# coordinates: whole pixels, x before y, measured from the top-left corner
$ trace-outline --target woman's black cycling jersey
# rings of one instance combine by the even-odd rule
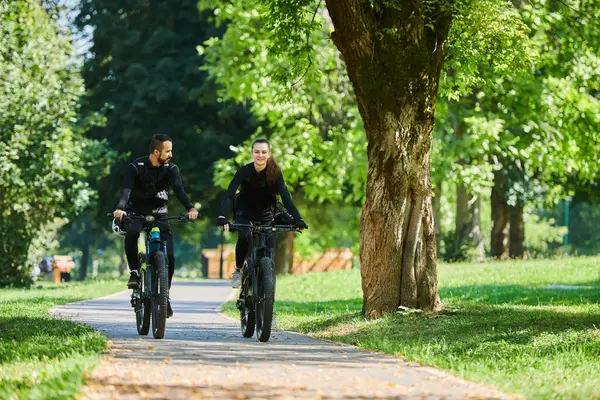
[[[231,200],[235,195],[238,188],[240,188],[240,193],[235,202],[235,215],[242,215],[251,220],[264,220],[265,212],[273,212],[277,201],[277,194],[281,195],[283,205],[296,220],[300,220],[301,216],[293,203],[289,192],[286,186],[282,172],[278,177],[274,185],[267,186],[266,179],[266,168],[259,172],[255,170],[254,163],[249,163],[238,170],[229,186],[225,197],[222,202],[220,215],[227,217]]]

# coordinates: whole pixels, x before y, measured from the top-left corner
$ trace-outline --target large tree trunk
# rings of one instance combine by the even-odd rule
[[[481,261],[485,258],[482,233],[481,230],[480,205],[480,201],[478,197],[468,192],[467,188],[463,185],[457,184],[456,216],[455,223],[456,245],[459,250],[463,245],[467,245],[474,250],[473,257],[473,261]]]
[[[361,272],[365,317],[372,318],[394,312],[401,306],[438,310],[440,303],[438,293],[435,231],[431,196],[430,153],[439,78],[444,61],[444,50],[452,16],[436,5],[419,2],[379,2],[375,8],[365,0],[325,0],[335,29],[332,39],[344,58],[349,76],[354,88],[360,113],[363,120],[368,140],[368,167],[365,202],[361,218]]]
[[[276,246],[274,258],[276,274],[280,275],[284,274],[288,274],[292,270],[293,264],[294,245],[295,233],[293,232],[288,232],[278,237],[277,241]]]
[[[523,206],[513,206],[509,208],[510,221],[509,238],[509,254],[511,258],[516,258],[525,259],[526,257],[525,235],[524,220],[524,211]]]
[[[509,221],[510,223],[509,211],[509,207],[505,200],[506,182],[506,178],[502,170],[494,172],[494,184],[491,196],[491,209],[492,227],[490,249],[490,256],[499,259],[506,259],[509,254],[508,243]]]

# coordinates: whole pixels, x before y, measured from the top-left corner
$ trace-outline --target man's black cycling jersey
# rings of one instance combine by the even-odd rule
[[[167,205],[169,194],[169,186],[173,188],[175,195],[188,211],[194,207],[185,192],[178,167],[172,163],[168,163],[158,167],[154,167],[147,156],[139,158],[128,165],[123,182],[121,197],[116,207],[118,209],[132,209],[144,213],[167,213]]]
[[[229,186],[225,197],[222,201],[220,215],[227,217],[230,201],[235,195],[238,187],[241,187],[239,196],[236,201],[236,214],[243,215],[250,219],[259,220],[264,214],[264,210],[274,208],[277,200],[276,195],[280,194],[285,207],[296,220],[300,220],[301,216],[293,203],[289,192],[284,181],[283,175],[280,173],[274,185],[268,187],[266,183],[266,168],[259,172],[255,170],[254,163],[249,163],[238,170]]]

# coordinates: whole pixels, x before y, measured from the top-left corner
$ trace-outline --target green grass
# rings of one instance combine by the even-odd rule
[[[83,382],[83,376],[97,364],[100,352],[107,348],[106,337],[93,329],[70,322],[51,318],[47,312],[56,305],[103,296],[124,289],[124,281],[117,280],[98,281],[55,284],[47,283],[37,284],[31,289],[24,290],[14,289],[0,289],[0,399],[55,399],[72,398],[78,391]]]
[[[373,321],[366,321],[361,317],[362,297],[359,272],[355,270],[331,273],[319,273],[277,278],[276,320],[278,328],[300,332],[404,357],[423,364],[443,369],[470,380],[494,385],[506,391],[519,393],[531,399],[588,399],[600,397],[600,258],[568,258],[556,260],[543,260],[478,264],[439,264],[440,295],[446,310],[438,314],[418,313],[400,313]],[[593,288],[572,290],[544,288],[552,284],[587,286]],[[238,315],[231,302],[224,308],[228,314]]]

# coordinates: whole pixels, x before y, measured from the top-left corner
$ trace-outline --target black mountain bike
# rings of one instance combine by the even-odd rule
[[[242,335],[247,338],[252,337],[256,329],[257,339],[262,342],[268,341],[271,334],[276,282],[274,265],[273,261],[267,254],[266,239],[277,232],[283,232],[298,231],[294,225],[283,225],[265,226],[246,224],[230,224],[230,231],[239,231],[249,228],[252,233],[252,244],[250,253],[244,262],[242,273],[242,282],[240,294],[235,306],[239,309]]]
[[[175,216],[159,215],[145,215],[127,214],[124,220],[125,224],[129,218],[142,221],[145,238],[145,247],[140,242],[138,259],[139,271],[139,284],[137,289],[133,289],[131,299],[131,305],[135,310],[137,331],[139,335],[148,335],[151,319],[152,323],[152,331],[154,339],[163,339],[165,333],[169,292],[166,241],[161,240],[159,223],[167,220],[191,221],[184,215]]]

